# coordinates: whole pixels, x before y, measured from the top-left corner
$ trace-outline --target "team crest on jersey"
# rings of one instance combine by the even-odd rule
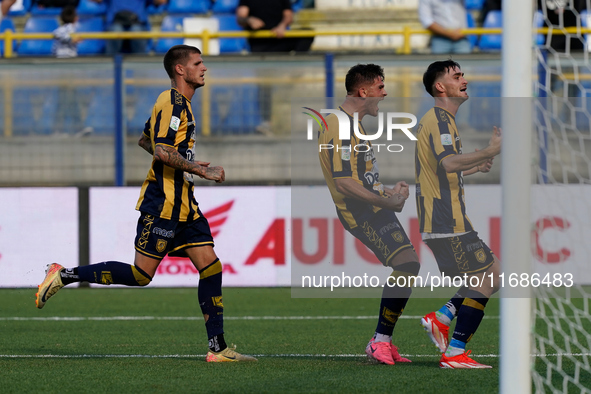
[[[478,262],[480,263],[484,263],[486,260],[486,255],[483,249],[478,249],[480,250],[475,251],[475,256]]]
[[[158,239],[156,245],[156,250],[160,253],[161,253],[165,250],[167,245],[167,241],[163,239]]]
[[[441,141],[442,145],[452,145],[453,143],[452,137],[451,134],[441,134]]]
[[[401,232],[399,231],[395,231],[392,235],[393,239],[398,243],[402,243],[404,240],[404,238]]]

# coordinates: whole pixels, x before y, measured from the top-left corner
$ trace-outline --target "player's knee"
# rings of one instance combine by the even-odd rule
[[[138,285],[139,286],[144,287],[148,285],[151,281],[152,279],[153,278],[140,268],[134,265],[133,267],[132,265],[132,271],[135,279]]]
[[[401,283],[401,280],[404,279],[405,287],[413,287],[415,279],[419,272],[420,268],[420,263],[413,261],[411,262],[407,262],[393,267],[393,271],[391,275],[396,283]]]

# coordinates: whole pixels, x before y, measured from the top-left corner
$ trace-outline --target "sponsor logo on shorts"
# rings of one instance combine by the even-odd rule
[[[174,238],[175,234],[173,230],[168,230],[162,229],[158,227],[154,227],[152,231],[155,234],[168,238]]]
[[[400,226],[399,224],[395,222],[392,222],[382,227],[379,231],[380,235],[382,235],[386,233],[391,230],[400,228]]]

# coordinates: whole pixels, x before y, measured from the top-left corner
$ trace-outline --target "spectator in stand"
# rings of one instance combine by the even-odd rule
[[[240,0],[236,11],[237,21],[239,25],[250,31],[270,30],[277,38],[249,38],[250,51],[254,53],[267,52],[275,52],[308,51],[314,38],[285,38],[285,33],[293,20],[293,13],[290,0]],[[259,88],[258,94],[263,122],[255,128],[256,132],[265,135],[272,135],[271,124],[271,105],[272,87],[268,84],[262,83]],[[266,73],[260,77],[267,77]]]
[[[12,5],[16,3],[16,0],[2,0],[0,3],[0,18],[1,20],[3,16],[7,15]]]
[[[92,127],[87,127],[83,128],[82,117],[84,101],[77,97],[76,88],[69,83],[58,85],[58,105],[56,114],[55,131],[55,135],[63,136],[77,131],[76,136],[84,136],[93,132]],[[83,40],[79,38],[72,38],[71,35],[76,32],[78,17],[75,6],[67,6],[62,9],[60,16],[63,24],[53,32],[54,36],[52,51],[53,56],[60,58],[73,58],[78,56],[77,47],[78,43]],[[71,120],[71,127],[74,131],[67,132],[67,117]]]
[[[249,39],[251,52],[275,52],[308,51],[314,38],[285,38],[285,32],[291,24],[293,20],[293,13],[290,0],[241,0],[236,12],[238,24],[246,29],[251,31],[266,30],[270,30],[277,38]]]
[[[152,4],[158,6],[167,3],[167,0],[91,0],[98,3],[105,2],[108,4],[106,19],[107,30],[114,32],[123,32],[127,31],[134,32],[139,32],[148,30],[148,20],[147,5]],[[131,53],[147,53],[148,39],[133,39],[130,44],[130,49]],[[106,47],[106,53],[113,55],[122,52],[124,40],[107,40]]]
[[[578,18],[581,11],[585,10],[587,6],[587,0],[573,0],[570,2],[566,0],[538,0],[538,8],[546,17],[544,25],[548,27],[560,28],[565,27],[576,27]],[[551,34],[550,47],[560,53],[576,50],[581,51],[584,47],[584,43],[580,36],[576,34]]]
[[[480,25],[482,25],[486,19],[486,15],[491,11],[500,11],[502,8],[502,0],[485,0],[482,7],[479,17],[479,21]]]
[[[74,8],[78,6],[79,2],[79,0],[34,0],[32,5],[36,5],[41,8],[62,8],[70,6]]]
[[[72,6],[67,6],[62,9],[60,16],[63,24],[53,32],[54,38],[52,48],[52,53],[55,57],[62,58],[68,58],[77,57],[77,44],[82,40],[79,38],[72,38],[71,34],[75,33],[76,29],[76,22],[79,20],[76,12],[76,8]]]
[[[466,53],[470,53],[472,49],[469,39],[460,31],[467,28],[467,12],[465,8],[463,0],[419,0],[418,12],[420,21],[425,28],[433,33],[430,46],[432,54],[445,54],[454,53],[459,54]]]

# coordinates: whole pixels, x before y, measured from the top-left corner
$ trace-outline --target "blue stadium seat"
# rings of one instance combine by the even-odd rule
[[[167,5],[166,3],[158,6],[151,4],[147,7],[147,10],[148,14],[152,15],[163,14],[167,12]]]
[[[150,116],[153,107],[160,93],[170,88],[165,86],[140,86],[126,85],[126,101],[130,104],[126,106],[127,114],[127,130],[130,135],[138,135],[143,131],[145,123]]]
[[[482,35],[479,42],[479,46],[482,51],[497,51],[501,49],[502,39],[502,35],[495,35],[485,34],[487,35]],[[487,13],[485,20],[483,24],[483,28],[502,28],[502,12],[494,10]]]
[[[253,84],[236,86],[213,86],[211,93],[211,130],[213,135],[240,134],[247,134],[254,133],[256,126],[262,122],[259,105],[258,96],[258,86]],[[196,104],[192,102],[194,109]]]
[[[492,126],[500,126],[501,120],[501,81],[492,82],[484,81],[482,82],[471,82],[468,86],[468,92],[471,97],[469,101],[469,108],[468,123],[470,127],[478,131],[485,132],[492,132]]]
[[[91,55],[103,53],[105,50],[105,40],[93,39],[85,39],[78,44],[78,55]],[[102,32],[105,30],[104,21],[103,17],[92,17],[92,18],[81,20],[78,25],[77,32]]]
[[[465,0],[465,6],[468,11],[474,10],[481,11],[484,3],[484,0]]]
[[[227,14],[234,13],[239,4],[239,0],[215,0],[212,7],[212,12],[215,14]]]
[[[478,36],[476,35],[468,35],[467,37],[471,45],[472,49],[477,45],[478,40]],[[467,13],[467,27],[470,28],[474,28],[476,27],[474,19],[470,13]]]
[[[0,32],[3,32],[7,30],[11,30],[14,32],[16,31],[15,28],[13,21],[9,18],[3,18],[0,22]],[[0,56],[4,56],[4,40],[0,40]],[[16,50],[16,42],[17,41],[13,40],[13,46],[12,44],[13,52],[17,51]]]
[[[8,16],[22,16],[26,15],[29,11],[31,7],[31,0],[23,0],[22,5],[23,6],[19,8],[16,4],[12,6],[8,13]]]
[[[175,15],[168,15],[163,18],[161,29],[162,32],[183,32],[183,16]],[[157,42],[155,48],[155,53],[166,53],[168,49],[175,45],[183,44],[183,38],[160,38]]]
[[[47,55],[51,55],[52,40],[34,40],[23,40],[18,48],[17,53],[22,56]],[[31,16],[26,22],[24,30],[25,33],[51,33],[60,25],[55,17],[37,17]]]
[[[544,27],[544,17],[542,11],[537,10],[534,16],[534,25],[536,28],[540,28]],[[545,39],[545,35],[541,34],[536,35],[536,45],[544,45]],[[586,11],[581,12],[581,21],[583,28],[587,26],[582,24],[584,23],[583,15]]]
[[[44,87],[42,86],[28,87],[21,86],[13,91],[13,129],[15,135],[51,134],[55,132],[54,128],[58,102],[58,88],[54,87]]]
[[[77,10],[78,15],[105,15],[107,10],[107,5],[104,1],[100,3],[90,0],[80,0]]]
[[[31,15],[36,16],[59,16],[61,12],[62,8],[60,7],[40,7],[36,4],[32,4],[34,5],[30,8],[30,11]]]
[[[588,10],[582,10],[580,14],[581,26],[585,28],[589,27],[591,24],[591,12]],[[585,34],[584,36],[585,44],[585,48],[590,48],[591,44],[591,35],[589,34]],[[538,13],[540,13],[541,14],[542,13],[538,11]],[[543,20],[543,16],[542,14],[542,18]]]
[[[199,14],[203,14],[208,12],[210,8],[211,4],[210,0],[170,0],[168,4],[168,13],[171,14],[180,13]]]
[[[220,53],[239,53],[243,51],[248,49],[248,46],[246,38],[220,38]],[[236,18],[234,14],[229,14],[225,15],[217,15],[213,16],[219,21],[219,31],[240,31],[243,29],[237,24]]]
[[[292,10],[294,13],[297,12],[303,8],[303,0],[291,0]]]
[[[86,118],[84,122],[84,127],[92,127],[97,134],[114,134],[115,123],[114,108],[113,104],[114,100],[114,92],[112,86],[101,87],[85,88],[89,92],[85,94],[90,97],[90,102]]]

